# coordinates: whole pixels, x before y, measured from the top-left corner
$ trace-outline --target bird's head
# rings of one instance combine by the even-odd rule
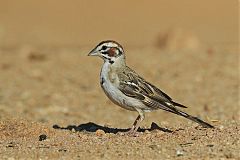
[[[96,46],[88,55],[89,56],[97,56],[101,57],[104,61],[110,63],[110,64],[114,64],[117,61],[121,61],[125,62],[125,57],[123,48],[118,42],[111,40],[106,40],[108,41],[103,41]]]

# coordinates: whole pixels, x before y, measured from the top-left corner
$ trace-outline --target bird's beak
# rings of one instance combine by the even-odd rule
[[[97,52],[95,47],[92,51],[89,51],[91,52],[87,55],[90,56],[97,56],[98,54],[98,50]]]

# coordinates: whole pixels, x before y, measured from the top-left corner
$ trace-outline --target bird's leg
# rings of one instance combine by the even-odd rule
[[[139,109],[135,109],[137,110],[139,114],[135,121],[134,120],[133,128],[132,126],[131,130],[128,131],[129,134],[135,134],[137,131],[141,122],[144,120],[145,116],[143,111]]]
[[[127,132],[131,133],[129,132],[134,132],[136,125],[140,118],[140,115],[138,115],[138,116],[134,122],[132,128]]]
[[[144,120],[145,116],[144,112],[140,109],[136,109],[138,112],[140,117],[137,121],[135,127],[134,132],[138,132],[137,131],[141,122]]]

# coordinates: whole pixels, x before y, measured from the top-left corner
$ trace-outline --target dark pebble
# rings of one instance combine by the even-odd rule
[[[39,141],[43,141],[47,139],[47,135],[43,134],[39,136]]]
[[[65,149],[60,149],[57,151],[62,152],[67,152],[67,150]]]
[[[213,147],[215,145],[211,144],[208,144],[207,147]]]

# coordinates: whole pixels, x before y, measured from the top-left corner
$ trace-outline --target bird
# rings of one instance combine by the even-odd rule
[[[213,128],[215,127],[204,121],[179,109],[182,108],[188,108],[180,103],[174,101],[171,97],[155,86],[140,76],[132,69],[126,65],[126,59],[124,50],[122,46],[117,42],[113,40],[106,40],[99,43],[95,48],[91,50],[88,56],[97,56],[103,59],[104,62],[101,69],[100,76],[100,84],[103,90],[107,96],[112,102],[121,107],[128,110],[138,112],[138,115],[131,128],[128,132],[130,134],[135,134],[139,128],[140,124],[145,118],[145,112],[150,112],[156,110],[161,109],[186,118],[195,122],[199,124],[205,128]]]

